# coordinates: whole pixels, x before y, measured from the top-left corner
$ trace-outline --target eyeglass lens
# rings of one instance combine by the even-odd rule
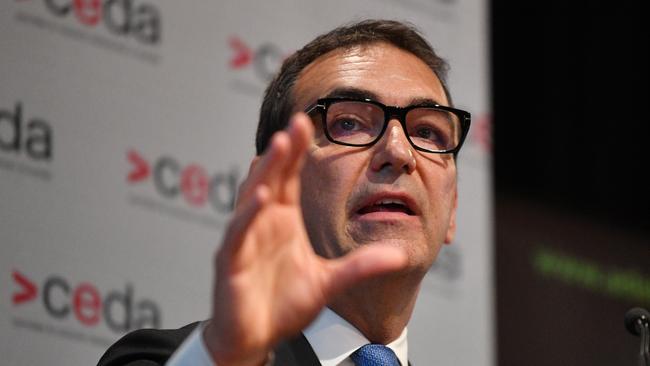
[[[347,144],[360,145],[372,143],[383,130],[385,119],[384,110],[376,104],[356,101],[342,101],[333,103],[329,106],[326,118],[326,125],[327,131],[333,140]],[[443,151],[455,149],[459,144],[461,132],[459,119],[454,113],[433,108],[423,107],[411,109],[406,115],[406,133],[413,144],[421,148],[432,151]]]

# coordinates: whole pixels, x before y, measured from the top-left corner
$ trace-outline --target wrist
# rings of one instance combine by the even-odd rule
[[[262,349],[250,349],[232,340],[232,338],[220,331],[210,321],[204,328],[202,336],[209,354],[216,365],[221,366],[259,366],[272,364],[274,356],[273,351]]]

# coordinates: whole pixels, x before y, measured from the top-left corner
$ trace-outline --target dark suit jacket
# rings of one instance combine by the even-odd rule
[[[179,329],[171,330],[163,330],[147,329],[137,330],[126,335],[110,347],[99,361],[98,366],[150,366],[163,365],[190,334],[199,323],[195,322]],[[320,366],[318,359],[305,337],[301,334],[295,338],[282,343],[276,348],[274,365],[281,366]]]
[[[132,332],[124,336],[109,348],[99,361],[98,366],[151,366],[164,365],[171,356],[200,322],[195,322],[179,329],[169,330],[143,329]],[[281,343],[275,350],[274,366],[321,366],[319,360],[302,332],[298,337]],[[412,366],[409,361],[408,366]]]

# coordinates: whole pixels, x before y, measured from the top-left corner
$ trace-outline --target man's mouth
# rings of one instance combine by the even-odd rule
[[[360,202],[357,209],[353,211],[357,218],[372,220],[378,220],[382,221],[387,220],[391,221],[414,217],[420,215],[420,211],[416,201],[408,193],[398,192],[379,192],[368,196]]]
[[[389,198],[387,199],[380,199],[370,204],[363,207],[356,212],[360,215],[363,215],[378,212],[389,212],[402,213],[410,216],[415,215],[413,211],[407,203],[400,199],[393,199]]]

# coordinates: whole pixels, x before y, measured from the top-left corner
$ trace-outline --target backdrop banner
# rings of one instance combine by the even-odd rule
[[[3,365],[94,365],[106,348],[128,331],[143,327],[175,328],[209,316],[213,253],[217,250],[240,183],[254,154],[254,134],[263,90],[284,58],[316,36],[341,24],[374,16],[413,22],[451,66],[450,87],[457,106],[473,113],[473,129],[459,158],[459,231],[455,243],[445,247],[425,280],[414,317],[409,326],[409,353],[414,364],[451,364],[492,365],[494,357],[491,188],[490,183],[490,126],[486,3],[476,0],[387,0],[344,2],[289,1],[187,2],[167,0],[26,0],[3,2],[0,6],[0,247],[0,350]]]

